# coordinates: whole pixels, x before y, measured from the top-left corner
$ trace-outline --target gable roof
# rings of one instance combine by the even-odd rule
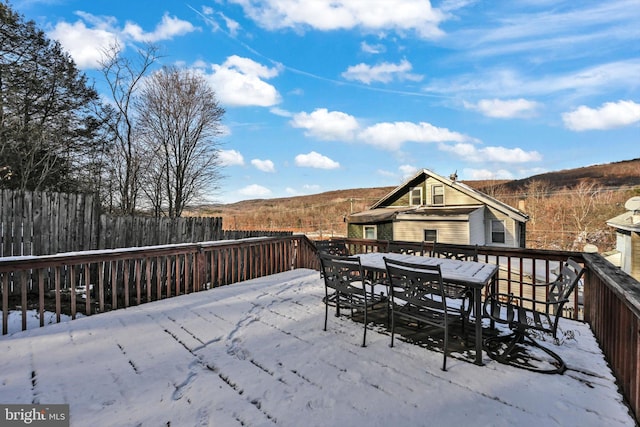
[[[515,220],[522,222],[526,222],[529,218],[527,214],[500,201],[486,194],[476,190],[463,183],[445,178],[427,169],[422,169],[413,176],[397,187],[373,205],[370,209],[371,211],[384,205],[385,202],[401,193],[408,191],[409,184],[419,179],[422,176],[432,178],[456,190],[461,192],[483,204],[488,206],[506,215]]]

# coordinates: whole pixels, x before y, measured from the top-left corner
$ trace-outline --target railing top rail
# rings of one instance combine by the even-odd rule
[[[640,283],[631,276],[624,272],[619,268],[614,266],[598,254],[583,254],[589,269],[597,273],[599,279],[605,282],[607,287],[624,302],[635,315],[640,320]]]
[[[153,246],[107,249],[60,253],[52,255],[34,256],[14,256],[0,258],[0,272],[6,272],[18,269],[41,268],[57,265],[90,263],[116,259],[137,258],[152,256],[160,256],[174,254],[198,252],[206,248],[238,246],[243,246],[268,242],[297,239],[302,236],[276,236],[274,237],[258,237],[234,240],[200,242],[196,243],[170,244]]]

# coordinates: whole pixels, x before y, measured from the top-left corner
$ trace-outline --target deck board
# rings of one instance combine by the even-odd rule
[[[570,321],[561,323],[561,345],[554,348],[566,361],[570,369],[563,375],[548,376],[501,365],[483,355],[485,366],[475,366],[473,345],[466,345],[463,332],[454,330],[453,349],[447,372],[440,371],[442,352],[440,338],[401,325],[397,332],[404,337],[391,349],[384,308],[374,312],[365,348],[361,347],[362,324],[348,316],[330,317],[327,332],[322,330],[324,317],[323,286],[318,272],[310,270],[294,271],[22,332],[0,338],[0,403],[70,403],[71,425],[133,425],[298,426],[357,425],[378,426],[401,425],[425,425],[427,419],[435,425],[541,425],[550,426],[585,425],[634,426],[610,372],[587,325]]]

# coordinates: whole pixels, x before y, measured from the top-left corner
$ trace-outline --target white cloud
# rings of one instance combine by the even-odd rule
[[[284,109],[277,107],[271,107],[269,111],[273,114],[278,116],[290,118],[293,117],[293,113],[290,112]]]
[[[320,191],[322,187],[320,185],[314,184],[305,184],[303,187],[304,191],[308,193],[317,192],[319,192]]]
[[[413,31],[423,38],[435,38],[444,34],[438,26],[446,16],[438,10],[433,8],[428,0],[385,0],[381,1],[345,0],[323,1],[295,0],[268,0],[258,1],[244,0],[229,0],[242,6],[246,14],[260,25],[270,30],[274,29],[291,28],[299,29],[310,28],[323,31],[359,28],[369,31],[394,30],[401,34],[407,31]]]
[[[498,93],[505,97],[539,96],[553,94],[571,94],[575,96],[591,95],[595,93],[609,93],[613,90],[620,88],[625,89],[637,85],[637,77],[640,73],[640,59],[626,60],[602,64],[563,74],[524,75],[514,69],[508,68],[494,68],[481,72],[475,72],[459,76],[432,80],[422,89],[426,92],[453,95],[464,97],[474,94],[480,96],[494,96]]]
[[[436,142],[463,142],[470,141],[473,139],[457,132],[453,132],[445,128],[439,128],[425,122],[416,123],[408,122],[396,122],[390,123],[386,122],[376,124],[365,129],[358,134],[358,139],[366,143],[388,150],[397,150],[405,142],[419,142],[423,143]]]
[[[552,8],[549,1],[542,2],[538,1],[532,2],[517,2],[525,8],[519,13],[512,13],[508,19],[494,19],[489,25],[476,27],[461,34],[452,34],[451,39],[467,46],[473,55],[483,55],[525,54],[528,58],[550,58],[554,60],[559,57],[566,59],[583,55],[585,50],[591,50],[593,46],[602,42],[615,49],[610,41],[615,40],[618,48],[620,42],[629,41],[635,43],[638,34],[636,29],[638,16],[637,9],[631,8],[628,1],[616,1],[585,3],[571,2],[562,8]],[[446,4],[441,4],[441,9],[446,10]],[[538,7],[530,8],[535,3]]]
[[[511,172],[507,170],[501,169],[497,170],[479,169],[465,169],[464,172],[465,176],[470,180],[485,180],[506,179],[510,180],[514,178]]]
[[[598,109],[593,109],[583,105],[573,111],[562,114],[564,124],[567,128],[575,131],[594,130],[603,130],[631,125],[640,121],[640,104],[630,101],[621,100],[617,102],[609,102],[605,103]]]
[[[244,165],[244,159],[241,153],[235,150],[220,150],[218,153],[222,166],[240,166]]]
[[[307,154],[300,154],[295,157],[295,164],[300,167],[307,167],[321,169],[335,169],[340,167],[340,164],[329,158],[314,151]]]
[[[385,46],[381,44],[377,44],[371,45],[363,41],[360,45],[363,52],[371,54],[379,54],[385,52],[386,50]]]
[[[190,22],[182,20],[176,17],[171,17],[167,12],[162,18],[161,22],[158,24],[153,32],[145,32],[138,24],[131,22],[127,22],[122,32],[126,35],[130,36],[133,40],[141,42],[149,42],[153,43],[158,41],[171,39],[175,36],[180,36],[197,30]]]
[[[396,64],[386,62],[373,66],[362,63],[357,65],[348,67],[347,71],[343,72],[342,75],[345,79],[358,81],[367,84],[374,82],[388,83],[395,79],[402,80],[418,81],[422,80],[423,76],[410,73],[412,66],[410,62],[405,59]]]
[[[402,175],[403,179],[407,179],[414,175],[418,172],[419,168],[416,167],[411,165],[402,165],[398,168]]]
[[[356,119],[348,114],[334,111],[330,112],[326,109],[317,109],[311,114],[304,112],[295,114],[290,123],[293,127],[306,129],[305,135],[328,140],[358,141],[385,150],[398,151],[405,142],[427,143],[439,143],[438,149],[449,152],[472,161],[487,161],[511,163],[521,163],[541,160],[542,156],[536,151],[525,151],[519,148],[489,147],[477,147],[478,140],[469,136],[444,128],[437,127],[427,122],[414,123],[410,122],[383,122],[361,129]],[[303,156],[301,160],[309,160]],[[445,143],[455,143],[450,145]]]
[[[280,95],[274,86],[262,80],[272,78],[278,75],[280,69],[266,67],[250,59],[232,55],[221,65],[213,64],[213,73],[207,76],[221,104],[232,106],[257,106],[268,107],[278,104],[281,100]]]
[[[221,123],[218,127],[218,136],[221,137],[226,137],[231,135],[232,133],[232,131],[230,127],[226,125],[222,124]]]
[[[292,127],[306,129],[305,135],[312,136],[325,140],[352,140],[359,127],[357,120],[353,116],[337,111],[329,111],[323,107],[310,113],[303,112],[295,114],[290,122]]]
[[[72,24],[65,22],[59,22],[49,34],[51,38],[59,41],[62,46],[71,56],[80,69],[97,68],[103,56],[103,51],[114,44],[119,43],[119,38],[116,33],[106,28],[88,28],[83,21],[77,21]]]
[[[375,172],[380,175],[386,177],[394,177],[397,175],[393,172],[381,169],[379,169]]]
[[[127,22],[123,29],[118,26],[116,18],[109,16],[98,16],[85,12],[79,11],[75,13],[82,19],[72,23],[59,21],[48,35],[53,39],[58,40],[64,48],[71,56],[80,69],[97,68],[105,50],[116,44],[122,45],[128,40],[147,42],[156,42],[187,34],[199,30],[189,22],[165,14],[153,32],[146,32],[137,24],[133,22]]]
[[[226,25],[230,35],[233,37],[236,37],[241,27],[241,25],[236,21],[228,17],[222,13],[219,13],[219,14],[225,22]]]
[[[440,144],[439,149],[443,151],[450,152],[469,161],[480,162],[524,163],[542,160],[542,155],[536,151],[525,151],[520,148],[509,148],[492,146],[479,148],[475,145],[467,143],[461,143],[453,145]]]
[[[251,159],[251,164],[259,170],[265,172],[271,173],[275,172],[275,168],[274,164],[271,160],[267,160],[253,159],[252,161]]]
[[[232,56],[228,57],[223,66],[236,69],[241,73],[267,79],[275,77],[279,74],[279,67],[270,68],[254,61],[248,58],[241,57],[233,54]]]
[[[505,100],[495,99],[482,99],[476,104],[465,102],[464,103],[465,108],[477,111],[488,117],[501,118],[512,118],[516,117],[525,118],[534,116],[537,109],[541,106],[536,102],[527,100],[522,98]]]
[[[267,188],[257,184],[253,184],[238,190],[238,194],[248,197],[262,198],[270,196],[273,192]]]

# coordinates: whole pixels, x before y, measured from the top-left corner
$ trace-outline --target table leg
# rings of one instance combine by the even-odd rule
[[[482,335],[482,304],[481,300],[482,294],[482,287],[474,287],[475,321],[476,350],[476,359],[475,363],[480,366],[483,366],[482,349],[483,342]]]

